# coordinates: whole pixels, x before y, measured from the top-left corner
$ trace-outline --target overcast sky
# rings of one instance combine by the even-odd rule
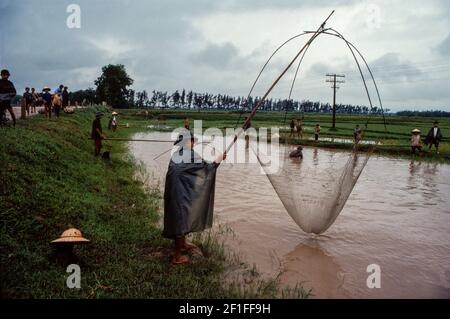
[[[288,0],[168,0],[162,1],[134,0],[0,0],[0,67],[9,69],[12,74],[11,79],[21,92],[25,86],[34,86],[40,89],[45,85],[55,87],[63,82],[73,90],[94,87],[93,81],[100,75],[101,66],[111,63],[124,64],[134,81],[133,89],[141,91],[187,89],[202,92],[246,95],[260,68],[276,47],[289,38],[305,30],[315,30],[332,9],[337,10],[326,26],[336,28],[362,52],[371,67],[379,87],[384,106],[391,109],[442,109],[450,112],[450,2],[446,0],[416,1],[316,0],[310,1]],[[332,102],[332,90],[326,80],[325,73],[346,74],[346,83],[342,84],[337,97],[337,103],[368,104],[364,88],[351,54],[343,41],[323,35],[314,42],[305,57],[294,89],[293,98]],[[308,38],[301,37],[287,46],[275,57],[256,88],[255,95],[261,95]],[[66,26],[68,4],[78,4],[81,9],[81,29],[71,29]],[[272,97],[287,98],[295,70],[294,66],[273,92]],[[367,82],[377,106],[372,83]]]

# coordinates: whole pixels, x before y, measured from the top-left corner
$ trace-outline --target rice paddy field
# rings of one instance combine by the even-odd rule
[[[443,136],[439,150],[440,154],[435,153],[434,149],[430,152],[426,146],[419,156],[425,159],[444,161],[450,161],[450,118],[412,117],[403,117],[392,115],[381,116],[363,115],[348,115],[336,114],[336,129],[332,129],[332,118],[330,114],[303,113],[293,112],[286,113],[274,112],[258,112],[252,122],[252,126],[257,129],[263,127],[280,127],[280,142],[290,142],[305,145],[314,145],[332,148],[352,148],[353,129],[358,123],[364,130],[364,139],[374,141],[380,145],[375,148],[375,152],[397,156],[410,156],[410,142],[411,130],[417,128],[421,130],[422,141],[424,140],[429,129],[433,126],[433,121],[438,120]],[[249,113],[234,111],[162,109],[156,109],[147,111],[132,109],[134,110],[119,110],[122,122],[141,120],[145,122],[138,121],[136,125],[143,125],[157,128],[158,130],[171,129],[183,126],[184,119],[188,118],[192,127],[195,120],[202,120],[203,129],[215,127],[221,129],[240,127]],[[304,127],[304,135],[300,140],[296,135],[293,139],[289,138],[290,133],[289,124],[292,119],[303,119]],[[313,130],[316,123],[321,125],[321,133],[319,142],[313,141]],[[348,142],[343,144],[343,140]]]

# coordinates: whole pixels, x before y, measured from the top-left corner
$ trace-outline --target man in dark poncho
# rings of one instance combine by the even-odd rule
[[[197,232],[202,231],[212,226],[213,218],[214,199],[216,171],[222,160],[226,159],[226,154],[221,155],[212,163],[207,162],[201,158],[202,157],[193,150],[195,139],[187,129],[179,137],[175,144],[178,148],[171,158],[166,178],[164,197],[164,225],[163,236],[175,240],[175,249],[171,264],[184,264],[189,262],[189,256],[182,254],[196,247],[186,243],[186,235],[192,232]]]
[[[437,155],[438,153],[439,155],[439,144],[443,137],[441,131],[439,127],[439,124],[436,120],[433,124],[433,126],[429,131],[426,137],[425,142],[426,145],[429,145],[429,150],[431,150],[432,146],[435,145]]]

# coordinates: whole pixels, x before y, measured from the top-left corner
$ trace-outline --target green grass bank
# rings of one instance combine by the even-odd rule
[[[147,189],[144,184],[136,175],[140,168],[129,155],[126,144],[122,142],[109,143],[105,150],[111,150],[111,159],[106,161],[93,156],[93,142],[89,139],[92,120],[98,108],[94,107],[49,120],[39,116],[19,121],[16,128],[1,128],[0,206],[1,222],[0,247],[1,284],[0,297],[5,298],[235,298],[254,297],[259,298],[279,296],[304,297],[309,296],[301,287],[291,290],[280,290],[275,280],[261,280],[254,269],[250,269],[228,253],[214,234],[207,232],[194,238],[201,247],[206,257],[193,258],[192,264],[174,267],[168,262],[172,242],[162,238],[158,222],[160,218],[159,206],[161,193]],[[75,248],[81,270],[81,289],[69,289],[66,285],[67,274],[65,265],[55,262],[50,241],[58,237],[62,231],[71,227],[79,228],[92,243]],[[118,130],[113,136],[127,138],[133,133],[143,130],[141,121],[128,118],[131,128]],[[106,117],[102,122],[105,132],[107,124]]]

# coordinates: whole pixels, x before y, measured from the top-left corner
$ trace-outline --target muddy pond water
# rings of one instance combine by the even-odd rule
[[[300,282],[307,288],[312,288],[315,298],[450,298],[450,165],[407,160],[373,155],[369,160],[338,218],[332,226],[322,235],[305,234],[290,217],[266,176],[262,173],[258,163],[223,164],[218,168],[215,201],[215,224],[229,227],[233,235],[225,239],[227,247],[238,254],[244,262],[255,266],[263,276],[276,276],[281,272],[280,281],[282,285],[292,286]],[[163,188],[170,152],[160,155],[171,148],[171,143],[130,142],[130,150],[136,159],[143,162],[152,178],[150,182]],[[317,169],[329,169],[331,156],[343,156],[346,152],[305,146],[303,163]],[[380,265],[381,288],[371,288],[367,287],[367,267],[373,264]],[[138,133],[135,139],[150,139],[171,140],[171,133]],[[306,184],[297,196],[308,196],[308,188]]]

